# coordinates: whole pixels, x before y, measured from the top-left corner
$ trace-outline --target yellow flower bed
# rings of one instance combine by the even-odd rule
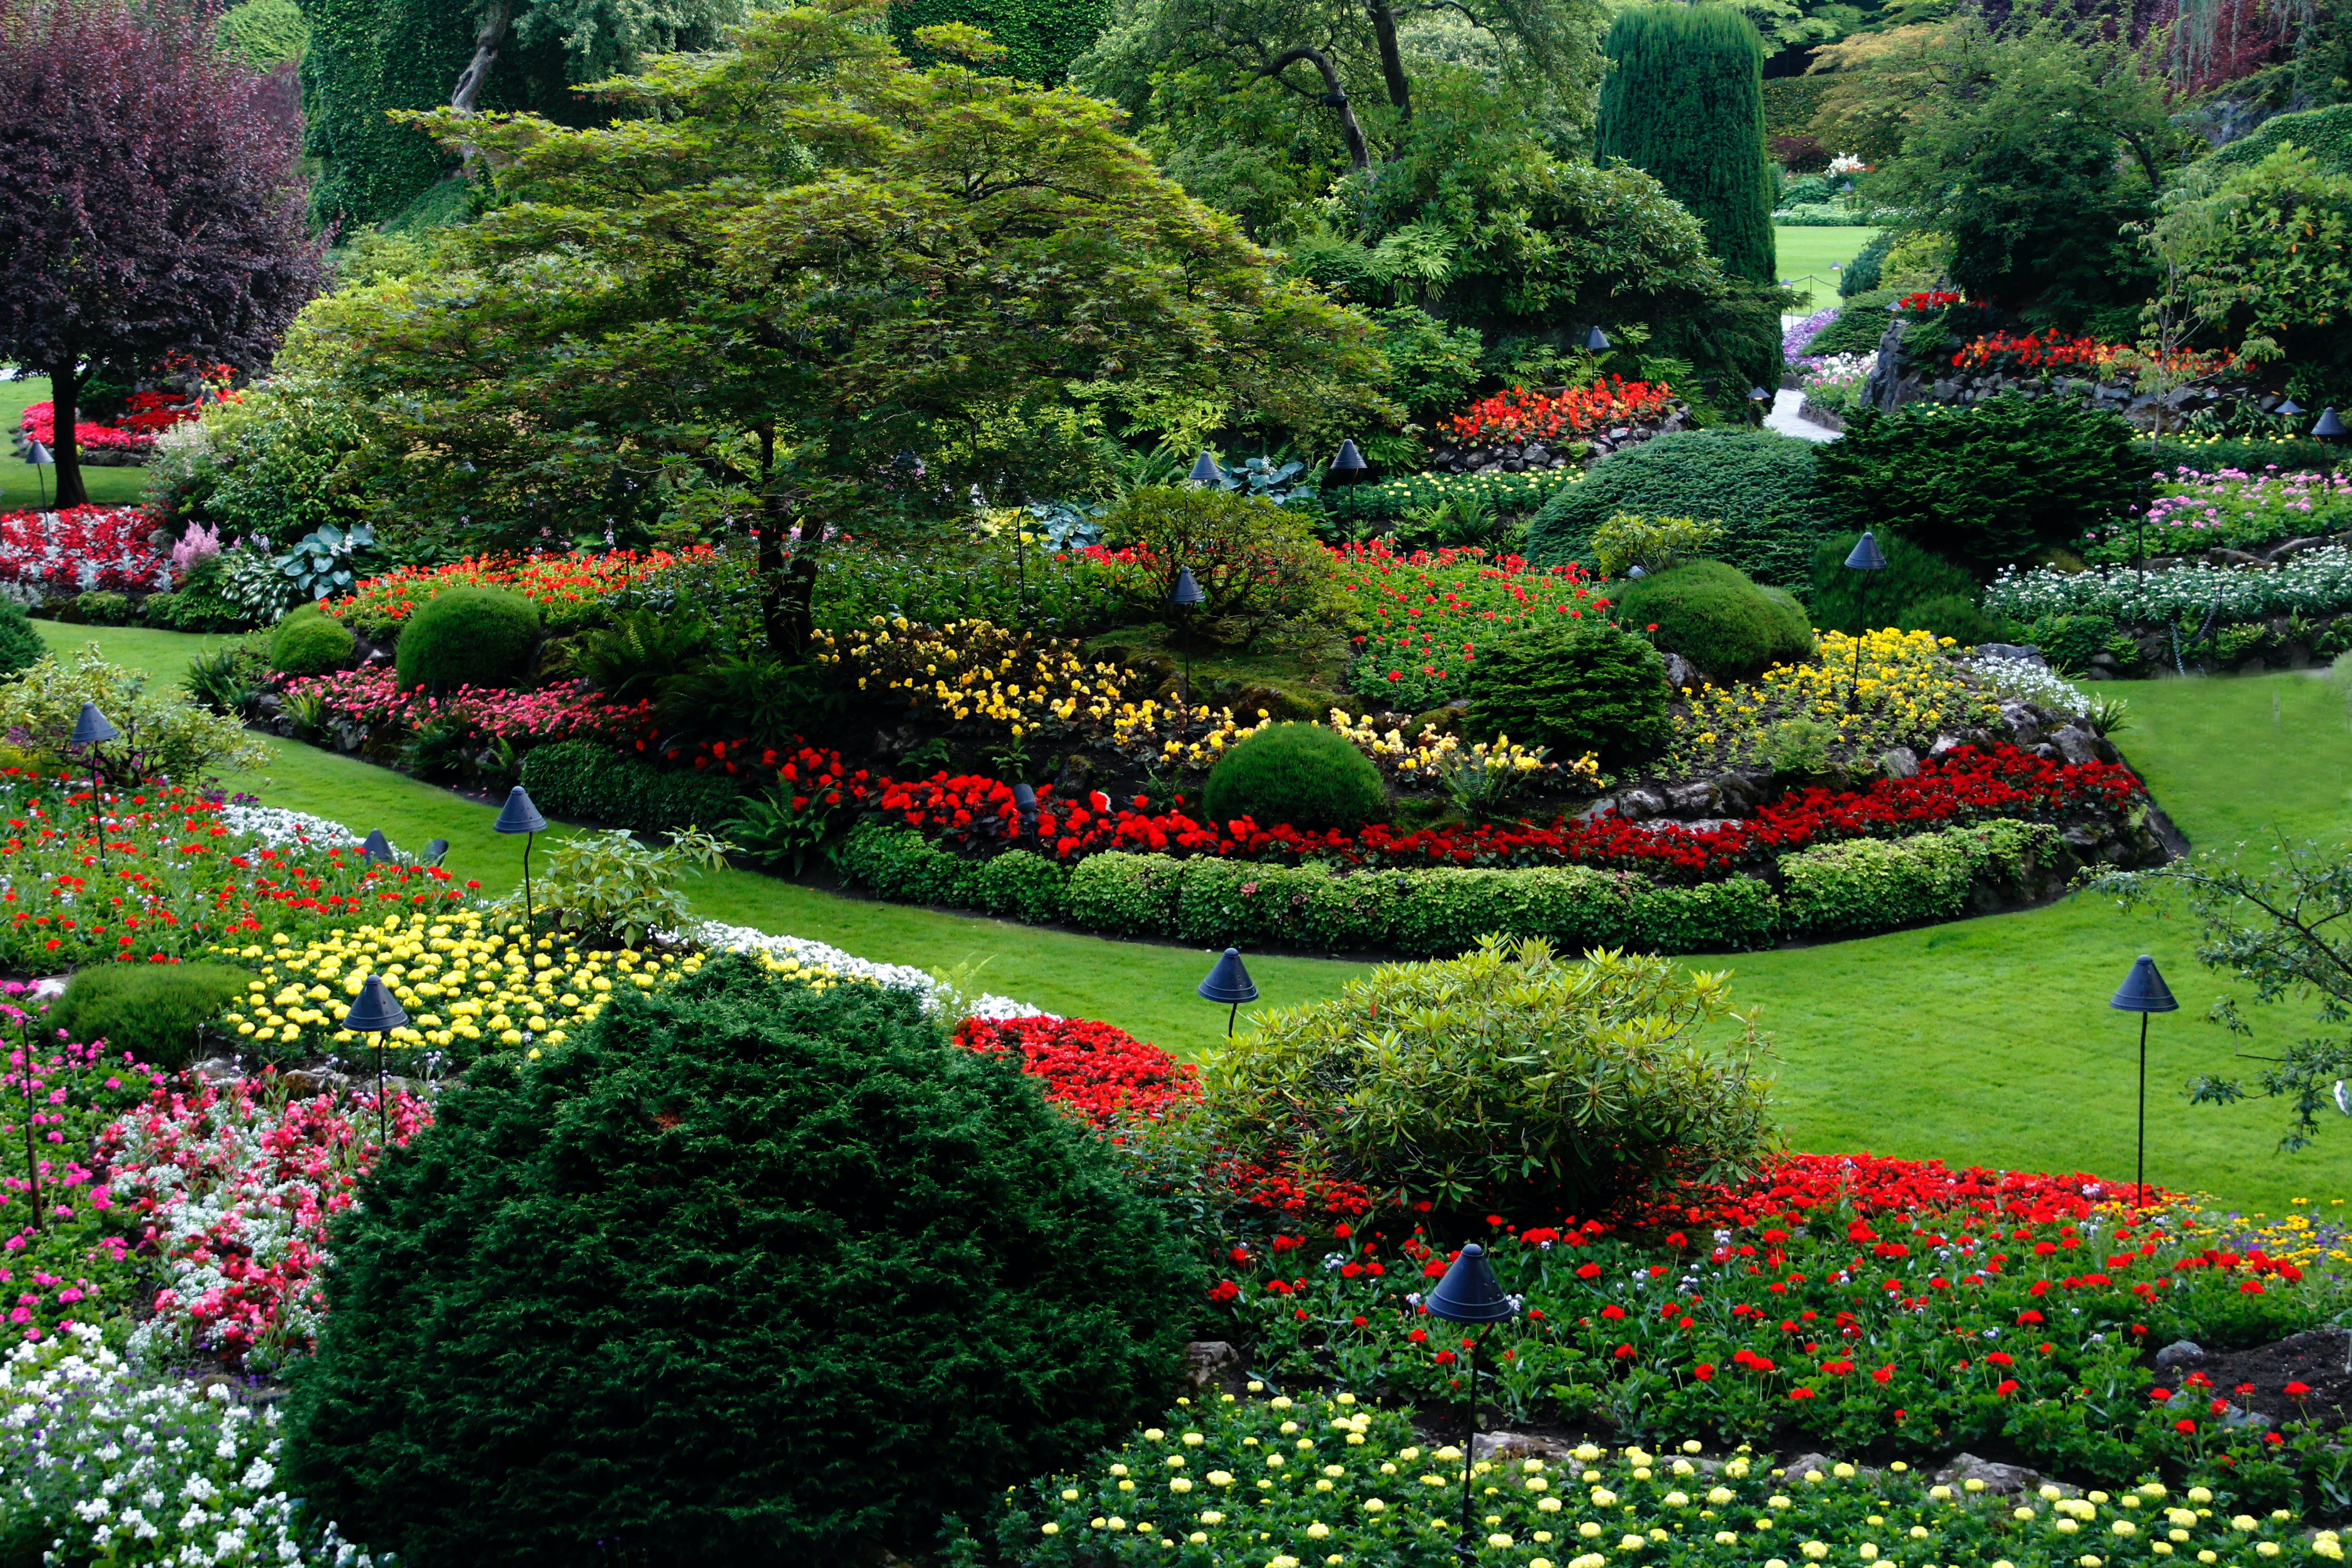
[[[1550,768],[1566,776],[1565,782],[1587,786],[1599,779],[1598,753],[1589,752],[1567,763],[1549,763],[1542,748],[1530,749],[1500,735],[1493,744],[1480,743],[1465,750],[1458,737],[1439,733],[1433,725],[1424,725],[1418,737],[1409,743],[1397,727],[1381,733],[1370,722],[1353,722],[1344,710],[1334,708],[1328,711],[1328,726],[1359,748],[1384,772],[1402,781],[1442,782],[1457,765],[1480,765],[1524,776]]]
[[[817,661],[854,668],[860,690],[893,693],[916,711],[957,721],[984,720],[1007,724],[1015,738],[1035,731],[1091,731],[1108,724],[1127,699],[1131,672],[1111,664],[1088,662],[1077,642],[1019,633],[977,618],[934,627],[875,616],[869,630],[818,637]]]
[[[652,989],[701,967],[703,954],[585,951],[569,942],[547,935],[526,946],[520,923],[478,912],[392,915],[381,921],[331,931],[298,946],[281,934],[268,946],[223,947],[221,952],[259,968],[244,1005],[223,1014],[224,1022],[257,1044],[298,1044],[319,1053],[362,1039],[341,1023],[369,974],[381,974],[412,1022],[386,1038],[395,1047],[441,1047],[468,1056],[506,1048],[527,1048],[533,1058],[595,1018],[617,991]],[[840,979],[831,971],[761,953],[769,972],[824,987]]]
[[[2345,1199],[2316,1200],[2298,1197],[2291,1200],[2291,1212],[2277,1217],[2260,1213],[2241,1217],[2228,1215],[2212,1200],[2202,1194],[2191,1195],[2196,1212],[2181,1225],[2182,1235],[2202,1241],[2226,1241],[2242,1248],[2258,1248],[2270,1257],[2307,1268],[2326,1263],[2352,1263],[2352,1247],[2347,1247],[2347,1233],[2352,1233],[2352,1215],[2347,1215]]]
[[[1937,734],[1988,724],[1999,717],[1994,696],[1967,679],[1950,656],[1958,644],[1926,631],[1906,632],[1887,628],[1855,637],[1834,630],[1819,634],[1818,662],[1776,666],[1752,682],[1727,689],[1707,685],[1693,699],[1689,714],[1676,717],[1670,755],[1675,772],[1769,759],[1773,727],[1801,720],[1826,727],[1832,746],[1850,755],[1873,755],[1893,746],[1931,744]]]

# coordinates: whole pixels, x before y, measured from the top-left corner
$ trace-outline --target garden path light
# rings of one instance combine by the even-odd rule
[[[1190,682],[1192,664],[1190,627],[1193,610],[1206,599],[1188,565],[1181,566],[1167,601],[1182,613],[1184,634],[1184,679],[1181,696],[1188,719],[1191,706]],[[1204,451],[1202,462],[1209,460]]]
[[[394,859],[394,852],[385,835],[378,828],[371,831],[363,844],[362,850],[363,858],[370,862],[389,864]]]
[[[1189,475],[1189,482],[1196,487],[1222,487],[1225,477],[1209,449],[1204,446]]]
[[[1229,1003],[1228,1038],[1232,1037],[1239,1005],[1258,1000],[1259,992],[1250,977],[1236,948],[1228,947],[1203,982],[1196,989],[1196,994],[1208,1001]]]
[[[1343,477],[1347,482],[1353,483],[1369,471],[1369,465],[1362,457],[1352,438],[1344,438],[1330,466],[1332,475]]]
[[[26,464],[35,468],[42,507],[47,508],[46,476],[41,470],[54,466],[54,458],[49,448],[39,441],[28,442],[24,459]]]
[[[524,889],[526,898],[526,942],[530,940],[535,929],[530,865],[530,850],[537,832],[546,830],[548,824],[522,786],[516,784],[494,825],[495,831],[503,834],[524,834],[526,837],[523,863]]]
[[[1597,354],[1609,351],[1612,344],[1598,324],[1591,327],[1584,344],[1586,352]]]
[[[381,975],[370,975],[343,1021],[347,1030],[374,1035],[379,1121],[379,1151],[388,1146],[388,1123],[386,1115],[383,1042],[386,1033],[408,1026],[409,1016],[391,994]]]
[[[2146,1096],[2147,1018],[2149,1014],[2176,1011],[2179,1005],[2149,955],[2140,955],[2109,1005],[2112,1009],[2137,1012],[2140,1016],[2138,1114],[2138,1149],[2136,1168],[2138,1207],[2146,1205],[2145,1159]]]
[[[68,746],[86,746],[89,748],[91,792],[97,825],[98,858],[102,876],[105,863],[105,820],[103,796],[100,793],[100,756],[98,748],[103,742],[119,738],[120,732],[92,701],[85,700],[68,742]]]
[[[1886,570],[1888,563],[1871,532],[1865,530],[1843,564],[1847,569],[1867,574]],[[1868,637],[1866,610],[1855,642],[1853,686],[1849,710],[1859,712],[1859,669],[1863,642]],[[1861,579],[1865,591],[1869,577]],[[1858,603],[1865,596],[1858,591]]]
[[[1434,1289],[1422,1302],[1432,1317],[1475,1328],[1511,1320],[1517,1310],[1509,1298],[1505,1295],[1482,1247],[1475,1243],[1465,1244]],[[1466,1421],[1462,1447],[1464,1473],[1462,1531],[1455,1551],[1465,1563],[1476,1561],[1479,1554],[1473,1531],[1473,1485],[1476,1428],[1478,1338],[1469,1335]]]

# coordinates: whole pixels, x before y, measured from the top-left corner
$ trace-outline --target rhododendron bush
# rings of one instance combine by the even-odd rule
[[[103,590],[124,592],[169,588],[169,563],[147,543],[157,521],[144,508],[86,505],[58,510],[30,510],[0,514],[0,585],[16,586],[19,599]]]

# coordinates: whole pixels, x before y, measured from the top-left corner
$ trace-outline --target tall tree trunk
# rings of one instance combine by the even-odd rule
[[[1340,130],[1354,172],[1361,174],[1370,168],[1369,148],[1333,60],[1324,52],[1310,46],[1298,46],[1286,51],[1258,68],[1256,75],[1278,78],[1287,66],[1303,60],[1314,66],[1324,81],[1326,90],[1322,103],[1336,110],[1340,119]]]
[[[1409,122],[1412,117],[1411,86],[1401,55],[1394,14],[1389,0],[1367,0],[1367,10],[1376,34],[1386,87],[1392,107],[1398,111],[1401,121]]]
[[[787,556],[785,546],[793,521],[787,498],[776,488],[774,469],[776,446],[774,426],[762,425],[757,431],[760,443],[760,505],[755,566],[763,636],[772,656],[790,662],[806,656],[813,633],[813,605],[819,554],[823,545],[823,525],[804,513],[800,520],[803,536]]]
[[[450,99],[450,106],[466,114],[475,113],[481,91],[498,58],[510,26],[510,10],[507,0],[489,0],[478,33],[474,56],[457,79]]]
[[[53,390],[54,430],[52,447],[54,461],[55,506],[61,508],[88,504],[89,497],[81,472],[76,434],[79,408],[79,363],[69,359],[48,369]]]

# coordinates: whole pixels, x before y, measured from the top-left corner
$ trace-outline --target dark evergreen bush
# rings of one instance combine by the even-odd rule
[[[1808,584],[1816,542],[1832,528],[1831,514],[1817,492],[1814,446],[1803,440],[1759,430],[1725,428],[1665,435],[1604,458],[1579,482],[1563,486],[1546,503],[1530,524],[1526,554],[1538,564],[1551,565],[1576,560],[1593,566],[1592,531],[1620,512],[1720,520],[1727,534],[1715,553],[1762,583],[1801,589]]]
[[[1965,570],[1895,533],[1881,531],[1873,535],[1888,563],[1886,569],[1866,574],[1848,569],[1843,564],[1861,537],[1857,531],[1834,535],[1822,542],[1815,557],[1808,603],[1814,626],[1852,635],[1898,625],[1913,605],[1956,595],[1973,603],[1978,594],[1978,582]]]
[[[98,964],[77,971],[45,1020],[78,1042],[105,1041],[112,1049],[131,1051],[138,1059],[169,1071],[184,1068],[198,1057],[199,1027],[215,1018],[231,999],[245,994],[252,973],[232,966],[208,963],[152,964],[123,963]]]
[[[454,686],[502,687],[523,672],[541,632],[537,605],[520,595],[497,589],[461,586],[440,593],[415,612],[401,629],[396,647],[396,667],[400,686],[406,690],[437,680]]]
[[[1618,13],[1603,42],[1610,68],[1602,79],[1595,144],[1595,161],[1606,164],[1620,158],[1652,175],[1705,226],[1708,247],[1730,276],[1765,284],[1775,281],[1775,234],[1770,219],[1774,187],[1764,142],[1761,70],[1764,48],[1754,26],[1735,7],[1655,4],[1632,6]]]
[[[47,646],[33,625],[25,606],[13,600],[0,599],[0,676],[10,675],[37,663],[47,655]]]
[[[1811,654],[1814,640],[1810,621],[1792,601],[1769,596],[1744,574],[1720,561],[1703,560],[1688,563],[1615,589],[1618,618],[1626,626],[1655,626],[1655,645],[1680,654],[1718,681],[1748,679],[1776,664],[1801,661]]]
[[[1490,742],[1503,734],[1522,744],[1549,747],[1561,762],[1597,751],[1604,766],[1614,768],[1654,752],[1667,739],[1669,690],[1659,653],[1643,637],[1601,622],[1563,628],[1543,621],[1481,647],[1472,682],[1465,729],[1478,741]]]
[[[520,780],[544,814],[629,828],[642,833],[665,832],[692,825],[709,829],[740,813],[741,790],[733,776],[706,772],[656,769],[635,754],[614,752],[604,745],[584,741],[567,741],[535,748],[524,757]]]
[[[1879,289],[1885,261],[1892,247],[1895,237],[1893,230],[1882,230],[1866,242],[1853,258],[1843,268],[1838,290],[1841,297],[1849,300]],[[1809,347],[1808,353],[1819,352]]]
[[[1285,824],[1310,830],[1335,828],[1350,831],[1370,822],[1386,820],[1390,809],[1386,788],[1376,768],[1353,744],[1329,729],[1306,723],[1279,723],[1263,728],[1235,745],[1212,771],[1203,795],[1208,819],[1220,824],[1247,816],[1263,828]]]
[[[1843,438],[1822,446],[1819,462],[1822,494],[1843,527],[1895,531],[1973,571],[1985,574],[2111,521],[2147,499],[2149,467],[2145,445],[2135,446],[2131,427],[2113,414],[2058,398],[2003,395],[1963,408],[1914,402],[1890,415],[1865,408],[1852,417]]]
[[[438,1122],[376,1169],[334,1231],[326,1330],[289,1404],[289,1478],[320,1515],[416,1568],[518,1564],[846,1562],[929,1543],[946,1510],[974,1514],[1019,1479],[1070,1462],[1160,1405],[1204,1280],[1095,1133],[1060,1114],[1018,1070],[948,1045],[912,995],[853,982],[815,992],[730,954],[663,993],[625,994],[578,1040],[525,1070],[487,1060],[440,1103]]]
[[[356,645],[354,636],[341,622],[324,614],[315,602],[297,608],[278,622],[269,637],[269,664],[275,673],[294,676],[315,676],[340,668],[352,655]]]
[[[1966,646],[2011,640],[2013,628],[2000,619],[1987,613],[1969,595],[1953,594],[1927,597],[1906,608],[1892,623],[1901,631],[1927,630]]]
[[[1866,353],[1875,350],[1892,321],[1888,307],[1896,297],[1895,290],[1874,287],[1858,292],[1848,300],[1839,315],[1814,337],[1805,350],[1806,358],[1851,353]]]

